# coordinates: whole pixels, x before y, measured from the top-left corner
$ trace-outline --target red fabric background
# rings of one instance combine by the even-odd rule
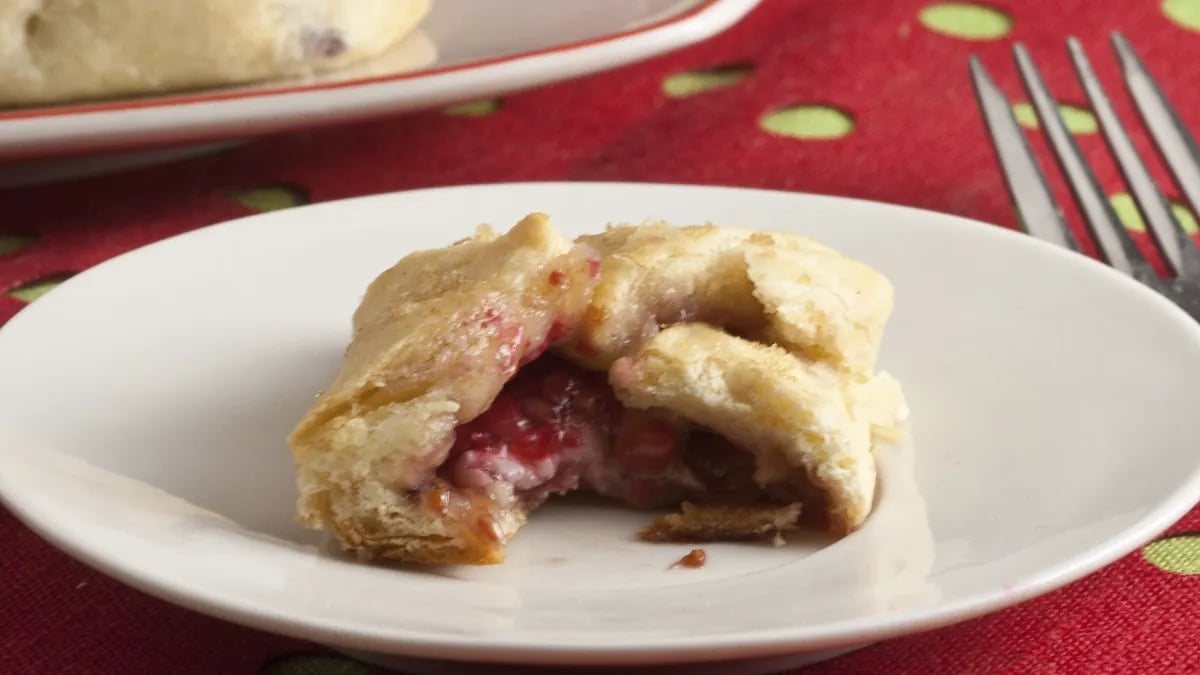
[[[499,111],[485,117],[454,117],[437,111],[263,140],[221,154],[130,173],[0,193],[0,232],[37,235],[32,246],[0,259],[0,291],[52,274],[79,271],[127,250],[183,231],[249,213],[231,194],[236,190],[282,184],[298,186],[314,201],[427,186],[515,180],[626,180],[743,185],[854,196],[931,208],[1011,227],[1015,222],[966,77],[966,56],[977,52],[1012,99],[1023,99],[1009,51],[1013,39],[1027,43],[1052,88],[1063,102],[1083,102],[1062,45],[1068,33],[1082,39],[1125,120],[1135,120],[1106,42],[1108,30],[1119,28],[1137,45],[1192,129],[1200,129],[1200,91],[1194,87],[1200,61],[1200,36],[1164,19],[1158,3],[1015,0],[995,4],[1015,17],[1013,32],[999,41],[969,42],[930,32],[916,21],[923,0],[827,2],[816,0],[769,0],[735,28],[703,44],[628,68],[507,97]],[[1098,574],[1037,600],[979,620],[867,648],[804,673],[1200,673],[1200,639],[1196,638],[1200,576],[1168,575],[1134,554]],[[51,549],[6,512],[0,510],[0,609],[0,673],[95,675],[258,673],[271,658],[317,647],[211,620],[127,589]],[[767,110],[794,103],[830,104],[851,112],[858,126],[847,138],[830,141],[804,141],[767,134],[756,123]],[[744,62],[755,66],[749,77],[734,86],[682,99],[669,99],[660,92],[663,78],[677,71]],[[1098,134],[1079,139],[1109,191],[1124,191]],[[20,310],[20,300],[0,294],[0,322]],[[1194,511],[1171,531],[1200,531],[1200,511]],[[1030,135],[1047,168],[1052,166],[1041,137]],[[1135,137],[1143,151],[1151,148],[1139,128]],[[1169,186],[1157,161],[1151,169]]]

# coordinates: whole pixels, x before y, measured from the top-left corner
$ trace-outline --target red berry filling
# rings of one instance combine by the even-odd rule
[[[620,500],[634,507],[647,508],[677,503],[687,495],[688,491],[699,486],[684,463],[682,453],[686,438],[687,430],[680,420],[663,412],[626,409],[614,434],[609,454],[604,460],[591,467],[587,480],[589,486],[598,493]]]
[[[521,369],[484,413],[456,430],[456,440],[441,474],[454,485],[464,488],[486,488],[496,483],[509,484],[529,508],[549,497],[585,485],[594,491],[642,507],[677,502],[694,480],[681,461],[683,427],[675,420],[654,412],[622,409],[602,374],[586,371],[553,356],[545,356]]]
[[[532,506],[553,493],[564,492],[578,487],[584,467],[604,451],[604,441],[609,435],[620,409],[602,375],[581,371],[553,357],[544,357],[522,369],[483,414],[456,430],[456,440],[447,463],[449,480],[461,487],[485,487],[495,482],[509,483]]]

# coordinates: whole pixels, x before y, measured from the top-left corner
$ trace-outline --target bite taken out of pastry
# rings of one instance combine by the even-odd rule
[[[501,562],[506,543],[539,505],[555,495],[583,489],[639,510],[686,507],[678,517],[662,519],[642,534],[648,539],[740,539],[769,536],[800,526],[800,512],[840,536],[856,530],[869,514],[876,484],[873,444],[894,438],[905,409],[898,383],[872,371],[891,304],[891,285],[870,268],[799,236],[713,227],[623,226],[570,242],[541,214],[532,214],[501,236],[484,227],[475,236],[444,248],[410,254],[373,281],[353,318],[353,337],[338,375],[289,436],[297,471],[300,522],[330,530],[347,550],[412,562],[476,564]]]

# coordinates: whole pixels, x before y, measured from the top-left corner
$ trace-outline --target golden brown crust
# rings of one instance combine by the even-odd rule
[[[543,214],[532,214],[501,237],[484,228],[476,236],[446,248],[410,254],[371,283],[353,319],[353,338],[337,376],[288,438],[295,459],[300,494],[297,517],[308,526],[331,528],[346,548],[408,559],[447,562],[496,560],[500,557],[499,543],[519,527],[522,514],[507,514],[495,525],[497,541],[472,542],[470,532],[452,520],[420,508],[404,492],[424,486],[451,447],[455,427],[483,412],[526,356],[542,348],[556,322],[560,328],[576,324],[591,294],[593,260],[558,234]]]
[[[893,308],[893,288],[886,278],[870,267],[796,235],[781,233],[761,232],[752,234],[741,248],[754,296],[765,310],[766,327],[760,338],[765,342],[779,344],[794,353],[829,363],[861,378],[869,377],[875,366],[882,341],[884,328]]]
[[[878,272],[809,239],[789,233],[752,231],[708,225],[679,227],[659,223],[640,226],[622,225],[577,240],[595,248],[603,257],[599,282],[577,341],[562,346],[567,355],[588,368],[607,369],[618,357],[632,353],[661,327],[680,322],[704,322],[767,343],[777,343],[792,352],[809,355],[867,376],[874,365],[894,297],[890,283]]]
[[[661,326],[682,321],[705,321],[724,326],[756,327],[762,324],[763,311],[753,294],[738,247],[751,233],[735,229],[710,226],[673,227],[662,222],[640,226],[624,225],[609,228],[603,234],[583,236],[576,240],[597,250],[602,257],[600,278],[577,341],[563,345],[562,350],[582,365],[600,370],[606,369],[620,356],[633,352]]]

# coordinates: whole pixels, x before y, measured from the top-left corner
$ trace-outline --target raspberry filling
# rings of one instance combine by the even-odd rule
[[[488,488],[504,486],[502,493],[515,492],[527,509],[537,505],[553,494],[561,494],[583,487],[640,508],[676,502],[696,483],[683,461],[681,451],[686,431],[680,422],[664,413],[623,409],[602,374],[585,371],[552,355],[544,355],[521,369],[483,414],[456,429],[456,440],[441,471],[442,477],[459,488]]]

